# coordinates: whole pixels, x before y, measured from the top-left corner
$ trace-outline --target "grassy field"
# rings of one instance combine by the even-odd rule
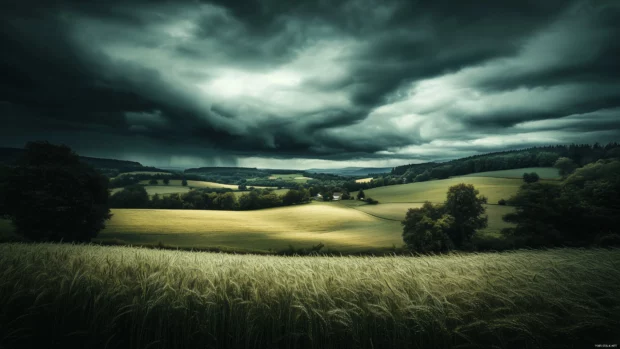
[[[485,177],[508,178],[515,178],[522,179],[524,173],[536,172],[541,179],[561,179],[558,169],[551,167],[538,168],[526,168],[507,170],[493,171],[474,173],[462,176],[460,177]]]
[[[379,218],[390,220],[402,221],[405,217],[406,213],[409,208],[418,208],[422,206],[422,203],[381,203],[377,205],[368,205],[360,201],[349,201],[345,200],[338,203],[347,207],[353,208]],[[503,221],[501,217],[507,213],[513,212],[514,208],[509,206],[491,205],[485,205],[486,209],[486,214],[489,218],[487,228],[480,230],[486,234],[493,234],[498,235],[503,228],[512,227],[513,225]]]
[[[371,182],[373,178],[371,177],[367,178],[359,179],[355,180],[356,183],[367,183]]]
[[[92,246],[0,244],[0,348],[35,348],[46,342],[46,347],[85,348],[408,348],[593,348],[595,344],[618,343],[620,323],[620,250],[559,249],[544,251],[521,251],[492,254],[462,254],[420,257],[294,257],[248,256]]]
[[[472,183],[485,195],[497,200],[501,197],[509,198],[521,184],[521,180],[480,177],[465,177],[445,180],[383,187],[366,190],[366,194],[380,201],[379,205],[367,205],[362,201],[348,200],[327,203],[319,202],[303,205],[255,211],[146,210],[114,209],[113,217],[99,236],[100,241],[115,241],[138,245],[153,245],[158,243],[185,248],[220,248],[236,250],[279,251],[292,245],[297,248],[307,248],[320,243],[325,244],[325,248],[346,252],[363,251],[403,246],[401,222],[409,208],[419,207],[424,200],[443,203],[448,186],[463,182]],[[488,227],[480,231],[482,235],[498,236],[501,229],[510,226],[500,218],[514,208],[487,204]],[[177,190],[175,186],[158,185],[148,188]],[[276,190],[279,195],[285,193],[286,189]],[[9,230],[6,225],[0,224],[0,229]],[[234,192],[238,197],[244,192]]]
[[[101,241],[120,240],[132,244],[152,244],[161,242],[167,245],[198,248],[215,247],[265,251],[270,250],[283,250],[292,245],[297,248],[307,248],[322,242],[328,248],[346,251],[358,251],[402,245],[400,222],[383,220],[355,210],[328,203],[313,203],[304,205],[252,211],[167,210],[125,209],[112,209],[113,216],[97,239]]]
[[[491,177],[456,177],[448,179],[389,186],[382,187],[365,190],[366,197],[371,197],[381,202],[389,203],[402,202],[420,202],[429,201],[437,203],[444,202],[446,198],[447,191],[450,186],[462,183],[473,184],[480,192],[480,194],[487,197],[489,203],[496,203],[501,199],[507,199],[516,193],[518,189],[524,182],[520,179],[495,178]]]

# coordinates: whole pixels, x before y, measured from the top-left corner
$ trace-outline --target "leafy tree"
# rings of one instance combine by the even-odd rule
[[[225,210],[233,210],[237,208],[237,200],[235,194],[231,192],[227,192],[227,193],[220,194],[218,197],[218,204],[220,209]]]
[[[454,221],[447,233],[456,247],[460,247],[469,242],[476,231],[486,227],[488,223],[488,217],[484,215],[486,209],[483,205],[487,203],[487,198],[483,196],[479,196],[479,191],[475,189],[473,185],[461,183],[449,188],[445,205],[446,213],[453,217]]]
[[[366,199],[365,198],[365,194],[363,190],[361,188],[357,195],[357,199],[360,200]]]
[[[188,184],[187,180],[184,178],[183,178],[181,183],[183,187],[184,186],[187,186]]]
[[[150,205],[149,198],[148,194],[145,188],[141,185],[136,184],[129,186],[125,187],[124,189],[113,194],[110,198],[110,207],[117,208],[145,208]]]
[[[422,182],[430,180],[431,178],[430,172],[427,170],[422,173],[416,176],[413,180],[415,182]]]
[[[501,199],[498,201],[498,205],[500,205],[505,206],[507,203],[505,199]]]
[[[169,178],[165,178],[164,177],[163,182],[165,185],[169,185]]]
[[[572,159],[565,157],[561,157],[555,162],[554,167],[558,169],[561,176],[565,177],[573,173],[578,166],[577,165]]]
[[[523,181],[526,183],[534,183],[539,181],[539,175],[535,172],[531,172],[533,173],[524,173],[523,176]]]
[[[43,241],[72,241],[79,242],[90,241],[105,225],[105,221],[111,217],[108,202],[108,179],[89,166],[80,162],[78,155],[65,145],[54,145],[47,142],[30,142],[26,144],[26,151],[15,167],[10,170],[6,183],[4,195],[7,205],[5,212],[16,228],[16,232],[32,240]]]
[[[149,181],[149,185],[158,185],[158,183],[157,179],[152,179]]]
[[[444,205],[434,205],[427,201],[421,208],[415,208],[409,209],[404,220],[400,223],[403,225],[403,240],[409,249],[420,253],[435,252],[441,252],[449,250],[453,248],[453,244],[448,235],[448,231],[454,223],[454,218],[446,214]]]
[[[246,184],[241,184],[239,185],[238,186],[238,190],[242,191],[246,191],[248,189]]]

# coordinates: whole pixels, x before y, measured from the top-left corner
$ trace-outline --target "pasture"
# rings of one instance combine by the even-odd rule
[[[460,183],[473,184],[480,192],[480,194],[487,197],[489,203],[496,203],[501,199],[507,199],[516,193],[518,189],[524,182],[520,179],[516,179],[485,177],[456,177],[448,179],[413,183],[381,187],[364,190],[366,197],[371,197],[383,203],[393,203],[400,202],[421,203],[425,201],[429,201],[435,203],[440,203],[445,201],[447,191],[449,187]]]
[[[322,242],[328,248],[351,252],[402,245],[400,222],[383,220],[359,211],[327,203],[314,203],[301,205],[252,211],[173,210],[139,209],[112,209],[113,216],[104,230],[100,232],[97,241],[119,240],[135,245],[163,243],[167,245],[189,248],[214,247],[230,249],[268,251],[285,249],[292,245],[297,248],[308,248]]]
[[[617,343],[620,322],[620,249],[563,249],[480,254],[459,254],[418,257],[281,257],[164,251],[117,247],[41,244],[0,244],[0,259],[0,348],[31,348],[43,343],[53,343],[55,347],[108,348],[405,348],[590,348],[595,344]]]
[[[551,167],[541,167],[536,168],[524,168],[507,170],[493,171],[474,173],[458,177],[484,177],[507,178],[514,178],[521,179],[524,173],[529,173],[534,172],[538,174],[541,179],[554,179],[558,180],[562,178],[561,177],[558,169]]]

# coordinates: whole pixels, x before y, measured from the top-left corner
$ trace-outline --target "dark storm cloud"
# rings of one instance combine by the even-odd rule
[[[166,2],[162,1],[112,1],[104,3],[76,1],[25,1],[0,6],[0,77],[0,114],[11,125],[0,131],[5,145],[18,146],[33,138],[51,138],[99,156],[138,156],[163,159],[181,155],[229,164],[244,158],[354,160],[405,162],[409,159],[437,159],[528,145],[569,142],[583,136],[587,142],[617,139],[620,99],[619,53],[620,11],[613,1],[480,1],[473,5],[451,1],[215,1]]]

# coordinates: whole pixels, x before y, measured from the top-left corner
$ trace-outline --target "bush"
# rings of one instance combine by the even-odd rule
[[[152,179],[149,181],[149,185],[158,185],[158,181],[156,179]]]
[[[379,203],[378,201],[373,199],[374,198],[368,197],[367,197],[365,201],[366,201],[367,204],[375,205]]]
[[[501,199],[498,201],[498,205],[502,205],[503,206],[507,204],[506,200],[505,199]]]
[[[534,183],[539,181],[539,175],[535,172],[531,172],[533,173],[524,173],[523,176],[523,181],[526,183]]]

